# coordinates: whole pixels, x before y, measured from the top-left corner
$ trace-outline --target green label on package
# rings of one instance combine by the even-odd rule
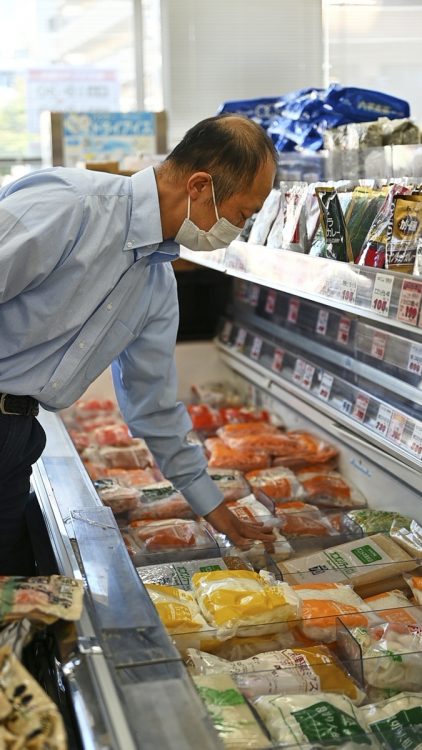
[[[305,557],[283,562],[283,568],[293,575],[296,582],[309,583],[309,575],[313,576],[315,580],[327,582],[342,582],[355,576],[364,565],[365,573],[373,567],[374,572],[378,570],[381,564],[389,564],[395,561],[373,540],[362,545],[362,540],[357,540],[336,547],[311,554]]]
[[[292,714],[300,726],[303,733],[310,742],[328,742],[329,740],[330,745],[337,746],[344,744],[345,740],[352,739],[356,744],[367,745],[371,744],[364,731],[357,722],[354,717],[333,706],[327,702],[319,702],[305,709],[292,712]]]
[[[382,560],[382,556],[380,556],[377,552],[369,543],[363,546],[352,550],[352,554],[353,554],[358,558],[360,562],[366,565],[374,562],[378,562]]]
[[[422,707],[415,707],[400,711],[393,716],[384,720],[371,724],[370,727],[374,734],[381,742],[383,747],[388,748],[388,750],[397,750],[401,748],[404,750],[420,750],[422,747]]]

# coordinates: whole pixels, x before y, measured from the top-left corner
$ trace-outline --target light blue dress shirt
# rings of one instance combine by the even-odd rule
[[[111,363],[115,389],[121,411],[133,435],[144,438],[166,477],[181,489],[197,514],[206,515],[222,501],[222,495],[205,471],[206,463],[201,449],[186,442],[186,434],[192,426],[184,405],[177,401],[177,382],[174,353],[178,324],[178,304],[175,278],[170,261],[178,257],[179,247],[173,242],[163,242],[158,195],[153,167],[136,173],[132,178],[78,169],[54,168],[32,173],[0,189],[0,392],[34,396],[45,408],[53,411],[68,406],[81,396],[92,381]]]

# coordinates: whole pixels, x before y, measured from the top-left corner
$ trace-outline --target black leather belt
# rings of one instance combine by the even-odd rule
[[[19,396],[8,394],[0,393],[0,414],[8,415],[37,416],[39,412],[39,408],[38,401],[32,397],[28,396]]]

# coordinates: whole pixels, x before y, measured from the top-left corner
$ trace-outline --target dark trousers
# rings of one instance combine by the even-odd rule
[[[43,429],[35,417],[4,415],[0,413],[0,575],[33,575],[35,571],[34,557],[26,520],[26,510],[30,495],[30,476],[32,472],[32,465],[40,456],[45,446],[46,437]]]

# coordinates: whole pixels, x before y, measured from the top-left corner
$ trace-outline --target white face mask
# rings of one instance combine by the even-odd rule
[[[217,220],[210,230],[206,231],[199,228],[190,220],[190,194],[188,198],[188,214],[181,226],[175,238],[176,242],[188,248],[193,251],[212,251],[223,247],[227,247],[241,232],[241,228],[234,225],[224,218],[219,218],[216,203],[212,177],[210,176],[211,182],[213,201]]]

